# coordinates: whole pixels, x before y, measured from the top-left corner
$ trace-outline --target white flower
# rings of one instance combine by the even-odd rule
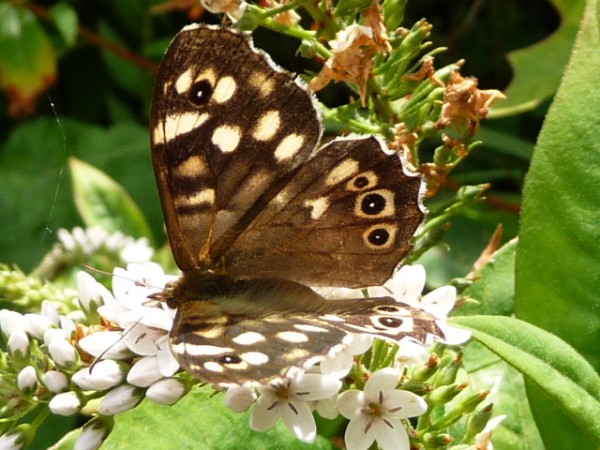
[[[15,330],[26,330],[26,322],[23,315],[17,312],[10,310],[2,309],[4,310],[0,310],[0,329],[4,335],[7,339]]]
[[[313,442],[316,436],[316,425],[308,402],[327,398],[338,392],[342,384],[339,379],[318,374],[306,373],[293,378],[289,378],[271,385],[259,388],[261,394],[252,412],[250,424],[255,431],[265,431],[273,427],[280,417],[290,431],[299,439],[305,442]]]
[[[391,368],[386,368],[373,373],[370,379],[366,383],[363,391],[353,389],[346,391],[339,396],[338,405],[341,414],[351,420],[345,432],[345,443],[348,450],[367,450],[375,440],[383,450],[396,450],[409,449],[409,438],[406,430],[399,419],[422,415],[427,409],[427,405],[422,398],[410,392],[395,389],[399,378],[399,371]]]
[[[401,368],[407,366],[411,367],[416,367],[424,365],[429,359],[430,355],[426,347],[410,339],[403,339],[399,345],[399,348],[395,358]]]
[[[73,366],[77,360],[78,355],[74,347],[70,343],[65,340],[58,339],[54,339],[48,346],[48,350],[51,357],[57,365],[61,367],[68,368]]]
[[[122,383],[125,378],[125,372],[121,364],[113,360],[107,359],[99,362],[89,367],[84,368],[76,372],[72,377],[72,381],[83,390],[88,390],[101,391],[109,389]]]
[[[81,406],[81,402],[79,398],[75,392],[65,392],[56,395],[50,400],[49,405],[50,410],[55,414],[59,415],[68,416],[72,415],[78,412]]]
[[[127,383],[140,387],[147,387],[164,377],[160,372],[158,364],[157,357],[153,356],[146,356],[139,359],[128,372],[127,377]]]
[[[151,385],[146,392],[146,396],[157,403],[165,405],[172,405],[180,399],[186,391],[186,386],[179,380],[175,378],[166,378],[158,381]]]
[[[33,313],[29,313],[24,316],[27,323],[27,332],[33,337],[41,340],[47,330],[54,326],[53,322],[48,318],[40,314]]]
[[[247,385],[237,385],[231,387],[226,391],[224,403],[229,408],[236,412],[242,413],[246,411],[257,399],[256,391],[251,387]]]
[[[17,377],[17,386],[20,391],[26,394],[30,394],[36,390],[38,383],[35,368],[30,365],[22,369],[19,373]]]
[[[77,273],[77,280],[78,300],[81,307],[86,313],[96,310],[105,303],[104,298],[112,298],[112,294],[103,285],[99,283],[88,273],[81,271]]]
[[[145,306],[151,302],[148,297],[161,291],[167,282],[175,277],[166,277],[159,265],[152,263],[144,264],[129,264],[127,271],[118,268],[114,270],[113,285],[114,296],[104,298],[105,304],[98,308],[99,313],[109,321],[119,325],[123,330],[123,340],[130,350],[139,355],[148,356],[155,356],[161,376],[170,377],[178,370],[179,365],[171,352],[168,337],[173,322],[174,312],[163,303],[155,307]]]
[[[0,436],[0,450],[19,450],[25,447],[27,439],[24,433],[17,427]]]
[[[247,7],[247,3],[242,0],[200,0],[201,5],[207,10],[211,12],[216,14],[221,13],[227,13],[228,17],[235,22],[239,20],[243,15]]]
[[[98,406],[98,412],[103,415],[113,415],[132,409],[140,403],[143,398],[144,392],[143,390],[134,386],[126,384],[123,384],[113,389],[103,398]]]
[[[87,353],[95,357],[101,357],[107,359],[121,360],[130,358],[133,355],[123,340],[123,331],[100,331],[84,337],[78,341],[78,345]]]
[[[488,422],[482,431],[476,435],[475,440],[475,445],[472,449],[481,450],[493,450],[494,447],[491,441],[493,431],[506,417],[506,415],[501,415],[495,417],[488,421]]]
[[[26,359],[29,354],[29,339],[27,335],[24,330],[20,329],[16,329],[11,333],[7,343],[9,352],[17,359]]]
[[[41,307],[41,315],[42,315],[51,321],[54,325],[59,326],[59,315],[58,311],[56,307],[53,303],[48,300],[43,300]]]
[[[346,376],[351,369],[354,363],[354,356],[364,354],[372,346],[374,338],[370,335],[350,334],[344,338],[342,349],[326,356],[324,360],[320,362],[320,369],[323,374],[332,376],[340,379]]]
[[[83,427],[82,431],[74,445],[74,450],[97,450],[102,444],[107,437],[111,430],[112,429],[106,425],[106,418],[95,417],[87,422]]]
[[[52,370],[45,373],[43,377],[43,382],[49,391],[53,393],[58,393],[62,392],[66,390],[68,386],[68,380],[65,374],[58,371]]]

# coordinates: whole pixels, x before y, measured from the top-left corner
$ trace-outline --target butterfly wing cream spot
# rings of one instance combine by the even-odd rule
[[[253,87],[258,90],[260,96],[265,97],[271,94],[274,90],[275,84],[273,79],[269,77],[266,73],[262,72],[257,72],[251,75],[249,80],[249,84]]]
[[[209,345],[200,345],[186,344],[185,347],[185,353],[186,353],[192,356],[213,356],[220,355],[228,353],[233,352],[232,348],[225,347],[221,347]]]
[[[325,315],[319,316],[320,319],[331,322],[344,322],[346,321],[342,318],[338,316],[331,314],[327,314]]]
[[[346,186],[347,190],[358,192],[359,191],[363,191],[368,189],[372,189],[377,186],[379,180],[377,176],[374,171],[366,171],[357,175],[347,182]]]
[[[209,68],[202,72],[197,75],[194,81],[195,82],[206,80],[210,83],[211,86],[214,86],[217,77],[215,71],[211,68]]]
[[[208,188],[194,194],[190,196],[179,196],[175,198],[175,203],[179,206],[199,206],[204,204],[211,205],[214,203],[215,197],[215,192],[213,188]]]
[[[216,362],[212,361],[208,361],[203,364],[204,369],[205,369],[211,372],[221,373],[225,370],[224,369],[222,365]],[[190,367],[194,368],[193,366]]]
[[[304,136],[300,135],[296,133],[292,133],[284,138],[279,144],[276,149],[274,155],[277,161],[280,162],[291,158],[295,156],[302,147],[305,140]]]
[[[192,155],[182,163],[178,166],[175,167],[174,172],[176,176],[192,178],[199,177],[208,173],[208,168],[206,162],[203,158],[198,155]]]
[[[212,99],[217,103],[222,104],[230,100],[233,96],[237,88],[237,85],[233,77],[229,76],[225,76],[219,79],[215,87],[212,95]]]
[[[256,124],[252,134],[254,138],[259,141],[268,141],[272,139],[280,128],[281,121],[280,117],[280,113],[276,110],[271,110],[262,115]]]
[[[371,191],[363,193],[357,196],[355,203],[354,214],[359,217],[368,218],[375,218],[388,217],[394,215],[395,211],[394,195],[393,191],[386,189],[378,189],[380,190]]]
[[[196,335],[206,339],[215,339],[220,337],[223,336],[226,331],[225,327],[221,326],[217,326],[209,328],[208,328],[204,330],[192,332]]]
[[[275,335],[276,338],[283,341],[291,343],[300,343],[307,342],[308,338],[306,334],[300,332],[290,331],[283,331],[285,332],[280,332]]]
[[[193,73],[194,67],[190,67],[178,77],[175,83],[175,88],[178,93],[182,94],[188,91],[192,85],[193,81]]]
[[[316,220],[320,219],[322,215],[326,212],[330,205],[329,199],[326,197],[321,197],[319,198],[305,201],[304,206],[311,208],[311,219]]]
[[[333,186],[355,174],[360,168],[359,162],[353,159],[349,158],[344,160],[333,168],[329,173],[325,182],[329,186]]]
[[[395,241],[395,237],[399,226],[392,224],[378,224],[370,227],[363,233],[363,241],[370,249],[377,250],[386,250],[392,247]]]
[[[266,339],[262,334],[255,332],[246,332],[241,334],[237,336],[232,339],[233,342],[239,345],[253,345],[257,343],[265,341]]]
[[[310,332],[321,333],[325,333],[329,331],[325,328],[313,325],[307,324],[295,324],[294,327],[295,328],[301,331]]]
[[[194,112],[189,112],[185,113],[168,115],[164,120],[159,122],[152,133],[153,143],[154,145],[167,143],[181,135],[186,134],[196,129],[206,122],[210,116],[208,113],[199,114]]]
[[[249,364],[254,365],[261,365],[267,363],[269,359],[268,355],[260,352],[247,352],[240,355],[243,360]]]
[[[241,139],[241,131],[239,127],[230,125],[224,125],[215,129],[213,133],[212,139],[212,143],[220,148],[223,153],[229,153],[234,151],[238,146]]]
[[[305,358],[310,355],[310,351],[306,349],[296,348],[282,355],[282,358],[287,361],[297,361],[297,360]]]

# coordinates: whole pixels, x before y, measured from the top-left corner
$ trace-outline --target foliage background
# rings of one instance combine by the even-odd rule
[[[600,332],[597,295],[598,237],[597,187],[599,183],[597,124],[589,107],[595,100],[593,69],[598,69],[600,56],[594,20],[588,20],[590,36],[580,44],[580,59],[574,62],[553,109],[553,123],[547,123],[527,185],[522,225],[519,220],[525,178],[540,129],[566,67],[585,1],[459,0],[451,2],[421,0],[408,3],[403,25],[409,27],[423,16],[434,25],[432,41],[449,49],[437,57],[437,67],[465,58],[464,74],[479,77],[481,89],[506,89],[510,100],[498,104],[480,131],[483,144],[453,174],[439,198],[451,195],[462,184],[492,183],[486,201],[471,205],[455,216],[443,243],[422,257],[432,287],[468,273],[499,222],[504,225],[504,242],[521,235],[514,272],[514,245],[508,247],[486,280],[469,293],[484,301],[483,308],[497,307],[498,303],[485,303],[503,289],[501,297],[509,302],[504,311],[491,312],[508,315],[515,310],[518,316],[552,331],[574,346],[598,371]],[[117,1],[73,2],[43,1],[21,4],[0,0],[0,83],[4,89],[15,80],[21,94],[37,84],[52,84],[34,103],[22,101],[15,115],[14,90],[0,96],[0,260],[31,271],[55,241],[55,230],[84,224],[73,199],[68,159],[73,156],[97,167],[122,184],[142,210],[148,224],[116,223],[107,215],[106,225],[136,236],[146,235],[159,247],[166,242],[151,164],[147,127],[155,64],[178,29],[190,21],[186,11],[168,12],[157,10],[158,2]],[[482,386],[493,381],[495,373],[510,385],[497,400],[498,408],[519,417],[500,429],[501,448],[542,448],[529,416],[521,378],[476,348],[470,362],[481,367]],[[549,406],[548,399],[529,384],[533,411],[546,448],[567,448],[572,441],[592,445],[561,412]],[[255,41],[280,64],[296,72],[313,65],[293,56],[298,43],[258,29]],[[19,16],[24,38],[18,47],[5,46],[13,13]],[[344,100],[344,88],[337,87],[324,91],[320,98],[331,105]],[[61,434],[59,425],[47,437],[51,443]],[[220,19],[205,14],[201,20],[216,22]],[[589,11],[595,12],[596,1],[589,1]]]

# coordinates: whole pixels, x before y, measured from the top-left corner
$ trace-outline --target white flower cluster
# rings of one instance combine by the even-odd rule
[[[110,431],[105,418],[135,407],[146,397],[160,404],[173,405],[189,388],[174,374],[180,369],[169,347],[168,338],[175,311],[151,299],[174,277],[165,276],[159,265],[134,263],[125,270],[115,268],[112,293],[85,272],[78,274],[79,304],[85,314],[95,312],[101,316],[103,325],[84,327],[59,314],[50,302],[44,302],[41,314],[21,314],[11,311],[0,311],[0,326],[7,340],[10,355],[25,361],[30,355],[30,339],[37,339],[46,346],[52,368],[44,373],[29,364],[17,376],[18,390],[25,395],[32,395],[41,383],[52,395],[48,406],[54,414],[73,415],[86,406],[85,391],[106,393],[95,409],[100,415],[88,422],[75,448],[96,448]],[[254,403],[250,424],[255,431],[271,429],[280,418],[297,438],[306,442],[313,442],[317,433],[313,410],[327,418],[335,418],[340,414],[350,420],[345,437],[346,447],[351,450],[366,449],[376,440],[382,449],[409,449],[408,433],[400,420],[424,414],[428,406],[422,398],[410,392],[397,389],[403,369],[413,365],[422,365],[430,356],[423,346],[407,338],[402,341],[393,366],[370,373],[363,368],[364,376],[368,378],[361,391],[343,383],[353,367],[356,356],[364,353],[373,345],[373,338],[365,335],[349,335],[341,348],[305,373],[297,372],[285,379],[267,386],[233,386],[226,392],[225,404],[235,411],[245,411]],[[446,327],[445,318],[455,301],[456,291],[451,287],[440,288],[420,298],[425,281],[425,271],[421,266],[405,267],[383,286],[369,289],[370,296],[391,295],[400,301],[425,309],[437,317],[450,343],[464,342],[469,336],[467,332]],[[330,295],[356,297],[357,291],[336,289]]]

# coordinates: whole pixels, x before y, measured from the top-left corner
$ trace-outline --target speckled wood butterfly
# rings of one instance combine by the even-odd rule
[[[395,301],[392,297],[327,300],[307,286],[360,287],[384,283],[410,248],[409,240],[424,217],[419,202],[421,178],[404,172],[400,157],[387,151],[376,137],[339,138],[319,147],[322,131],[313,96],[290,74],[275,66],[267,55],[254,48],[248,34],[227,29],[196,25],[186,27],[175,37],[162,62],[155,87],[151,125],[153,161],[172,251],[183,275],[158,296],[178,311],[170,337],[171,347],[182,367],[202,380],[219,385],[240,384],[249,381],[265,383],[285,376],[294,367],[302,367],[331,351],[351,331],[397,340],[407,335],[423,341],[427,333],[442,335],[431,315]]]

